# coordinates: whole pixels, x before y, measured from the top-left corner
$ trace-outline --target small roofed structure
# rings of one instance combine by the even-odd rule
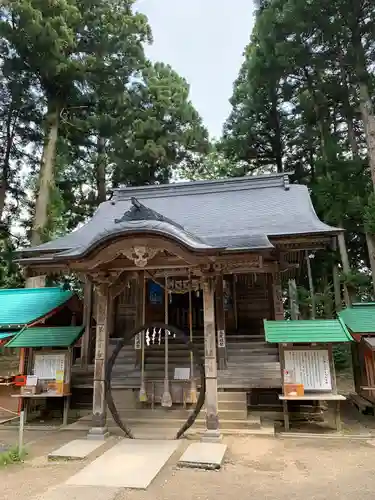
[[[352,336],[356,342],[352,345],[352,358],[354,382],[356,392],[359,397],[352,397],[353,401],[362,409],[366,409],[366,401],[373,406],[375,405],[375,306],[375,302],[369,303],[354,303],[349,307],[339,313],[339,317],[346,325]]]
[[[341,431],[340,402],[347,398],[337,393],[337,388],[332,348],[332,344],[339,343],[352,342],[351,336],[341,319],[329,320],[264,321],[265,335],[267,342],[279,344],[280,361],[282,373],[282,383],[283,393],[279,397],[283,404],[285,430],[288,431],[290,427],[289,418],[288,402],[292,401],[296,402],[309,401],[319,404],[320,401],[335,402],[335,422],[337,431]]]
[[[70,348],[77,342],[84,328],[74,325],[82,323],[82,302],[74,292],[58,287],[41,288],[0,289],[0,341],[5,348],[5,352],[0,369],[0,386],[2,390],[3,401],[9,396],[7,408],[3,405],[0,415],[0,420],[9,418],[17,409],[17,401],[10,398],[10,393],[14,391],[13,386],[22,386],[23,381],[17,382],[17,374],[26,374],[35,351],[44,348]],[[17,355],[10,354],[15,348]]]
[[[73,316],[77,316],[75,322],[82,320],[82,306],[80,301],[76,295],[71,291],[65,290],[61,287],[49,287],[45,288],[0,289],[0,333],[4,338],[15,335],[20,329],[40,324],[47,324],[55,322],[64,324],[71,324]],[[60,317],[56,321],[56,314]]]

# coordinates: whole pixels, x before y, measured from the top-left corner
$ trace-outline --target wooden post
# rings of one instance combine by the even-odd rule
[[[215,311],[216,315],[217,339],[218,347],[218,353],[219,369],[223,370],[227,368],[227,352],[226,343],[225,320],[224,295],[224,280],[222,275],[218,275],[216,278],[216,291],[215,295],[216,303],[216,307]]]
[[[349,261],[346,244],[345,240],[345,236],[343,232],[341,232],[338,236],[338,241],[343,270],[345,274],[349,274],[350,272],[350,266]],[[344,300],[347,307],[349,307],[351,302],[348,290],[345,284],[344,285]]]
[[[137,288],[136,301],[136,326],[140,326],[145,323],[145,294],[146,290],[145,273],[144,271],[140,271],[138,274]],[[141,368],[142,360],[142,345],[144,341],[144,332],[139,332],[135,337],[134,343],[134,347],[136,352],[136,359],[135,364],[137,368]]]
[[[372,282],[374,294],[374,298],[375,296],[375,243],[374,239],[375,237],[373,235],[366,232],[366,239],[368,250],[370,264],[372,275]]]
[[[204,323],[204,345],[205,359],[206,381],[206,431],[204,439],[210,441],[218,441],[221,437],[219,427],[217,380],[216,338],[215,329],[214,294],[215,286],[213,277],[203,277],[203,301]]]
[[[299,313],[298,302],[297,288],[296,283],[294,279],[290,279],[288,283],[289,287],[289,297],[290,305],[291,319],[294,320],[298,320]]]
[[[84,293],[84,304],[83,323],[85,327],[84,334],[82,338],[81,351],[81,367],[87,370],[89,362],[89,351],[91,331],[92,306],[93,292],[93,287],[90,279],[87,276],[85,280]]]
[[[233,284],[232,299],[233,309],[235,324],[235,331],[238,332],[238,316],[237,297],[237,276],[235,275],[233,275]]]
[[[89,432],[88,437],[94,439],[103,439],[108,436],[108,432],[106,424],[107,407],[106,402],[106,380],[105,382],[108,346],[108,321],[109,303],[111,299],[110,289],[107,284],[100,284],[97,289],[96,337],[95,361],[94,376],[93,405],[92,427]]]
[[[316,309],[315,296],[313,280],[312,275],[311,265],[309,253],[307,250],[305,253],[308,275],[309,287],[311,302],[311,319],[315,319],[316,315]]]
[[[335,264],[333,267],[333,278],[334,294],[335,308],[337,314],[342,309],[341,290],[339,274],[338,266]]]
[[[282,289],[280,275],[279,273],[275,273],[273,276],[272,292],[273,312],[273,316],[275,320],[284,320],[284,310],[282,293]]]

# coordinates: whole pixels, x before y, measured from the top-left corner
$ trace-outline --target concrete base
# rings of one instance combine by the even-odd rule
[[[218,430],[206,430],[201,439],[202,442],[211,443],[220,443],[222,440],[222,435],[220,431]]]
[[[43,495],[37,497],[37,500],[89,500],[113,500],[117,497],[120,490],[117,488],[106,487],[74,486],[60,485],[60,486],[49,489]]]
[[[87,457],[91,453],[97,449],[104,444],[104,440],[97,440],[77,439],[79,440],[74,440],[66,444],[48,455],[48,460],[81,460]]]
[[[192,443],[187,449],[180,459],[178,465],[181,467],[200,468],[212,470],[220,469],[223,462],[225,453],[228,445],[216,443]]]
[[[160,441],[123,439],[113,447],[69,479],[65,484],[79,486],[92,486],[118,488],[125,488],[146,489],[172,455],[177,449],[181,443],[178,441]]]
[[[101,428],[103,427],[92,427],[89,431],[87,435],[87,439],[92,440],[100,440],[102,441],[108,438],[109,436],[108,428],[107,427]]]

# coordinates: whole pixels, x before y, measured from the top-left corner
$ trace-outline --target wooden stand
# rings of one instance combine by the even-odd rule
[[[328,364],[329,372],[326,376],[330,378],[325,379],[321,389],[319,389],[319,379],[315,374],[319,373],[319,368],[316,364],[318,361],[317,356],[314,365],[312,360],[306,361],[303,372],[305,378],[309,380],[310,388],[305,389],[305,393],[303,396],[280,394],[279,399],[283,404],[283,413],[285,430],[287,433],[290,429],[290,423],[288,401],[311,401],[319,405],[321,401],[334,402],[335,425],[337,432],[341,432],[340,402],[346,400],[346,397],[337,393],[337,388],[334,363],[333,361],[332,344],[310,344],[304,345],[284,344],[280,344],[279,347],[282,375],[282,387],[284,388],[285,381],[284,378],[284,371],[290,367],[286,366],[285,353],[291,351],[296,354],[290,357],[294,358],[295,366],[297,366],[299,354],[303,351],[324,351],[328,352]],[[304,380],[296,380],[294,382],[304,383]],[[310,369],[310,373],[305,371]],[[302,375],[296,377],[299,379]]]
[[[43,393],[39,394],[21,395],[23,394],[12,395],[12,397],[18,398],[21,400],[24,411],[24,424],[28,423],[27,422],[27,418],[29,403],[30,399],[40,399],[59,398],[63,398],[64,405],[63,408],[62,422],[65,427],[68,423],[68,417],[70,405],[70,401],[71,393],[65,394],[54,394]]]
[[[67,425],[70,405],[70,384],[72,360],[72,352],[70,348],[69,350],[58,350],[54,351],[48,350],[43,350],[33,351],[29,366],[28,375],[33,375],[38,378],[39,392],[32,394],[13,394],[12,398],[18,398],[21,403],[21,408],[24,412],[24,422],[26,425],[28,414],[30,411],[30,404],[32,400],[45,400],[59,398],[63,398],[63,425]],[[60,356],[61,360],[57,359],[57,364],[62,366],[57,368],[53,366],[52,360],[50,361],[51,367],[47,369],[49,357],[55,358],[56,365],[56,356]],[[54,369],[56,374],[50,373]],[[39,359],[43,355],[45,359]],[[51,389],[51,385],[56,387]]]

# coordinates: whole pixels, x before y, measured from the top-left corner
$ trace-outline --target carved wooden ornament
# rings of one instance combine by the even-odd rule
[[[143,268],[147,265],[148,261],[152,260],[156,255],[159,251],[159,249],[146,246],[134,246],[128,249],[124,249],[122,252],[129,260],[132,260],[137,267]]]

